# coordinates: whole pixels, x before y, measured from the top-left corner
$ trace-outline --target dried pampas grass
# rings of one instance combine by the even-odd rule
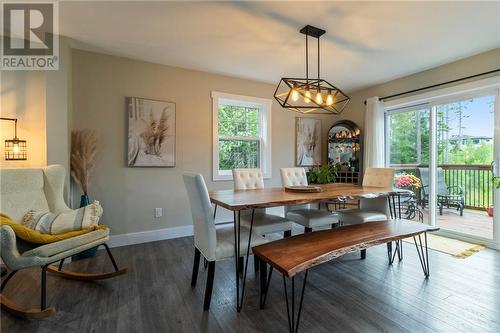
[[[85,195],[88,195],[88,192],[91,180],[91,173],[95,163],[95,159],[97,151],[97,137],[94,131],[89,130],[73,130],[71,133],[71,175],[73,179],[80,187]]]

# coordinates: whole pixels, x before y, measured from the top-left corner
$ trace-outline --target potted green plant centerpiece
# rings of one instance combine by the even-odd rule
[[[315,166],[311,167],[307,173],[307,179],[309,184],[324,184],[331,183],[335,182],[337,174],[337,169],[336,165],[323,165],[319,166]]]

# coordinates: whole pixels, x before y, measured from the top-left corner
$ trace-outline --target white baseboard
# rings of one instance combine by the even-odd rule
[[[149,242],[164,240],[189,236],[193,235],[193,228],[192,224],[187,226],[183,226],[139,232],[125,234],[113,235],[110,236],[110,240],[106,243],[111,247],[117,247],[129,245],[139,244]]]

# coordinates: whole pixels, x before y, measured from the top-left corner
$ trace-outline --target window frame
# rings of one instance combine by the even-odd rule
[[[213,142],[212,175],[213,181],[228,181],[233,179],[231,170],[219,170],[219,121],[218,117],[219,109],[219,104],[255,108],[259,109],[259,137],[239,137],[225,136],[226,139],[230,139],[249,141],[259,140],[259,156],[260,168],[265,179],[272,178],[271,157],[271,110],[272,100],[261,98],[213,91],[211,92],[212,102],[212,136]]]

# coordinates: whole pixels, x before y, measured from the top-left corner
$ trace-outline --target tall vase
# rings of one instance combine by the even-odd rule
[[[80,208],[83,207],[84,207],[90,204],[90,200],[88,195],[87,194],[83,194],[81,197],[80,204]]]
[[[72,257],[73,260],[77,260],[82,259],[94,257],[97,253],[98,247],[94,247],[79,253],[73,256]],[[80,208],[84,207],[90,204],[90,199],[88,195],[84,193],[81,197],[80,204]]]

